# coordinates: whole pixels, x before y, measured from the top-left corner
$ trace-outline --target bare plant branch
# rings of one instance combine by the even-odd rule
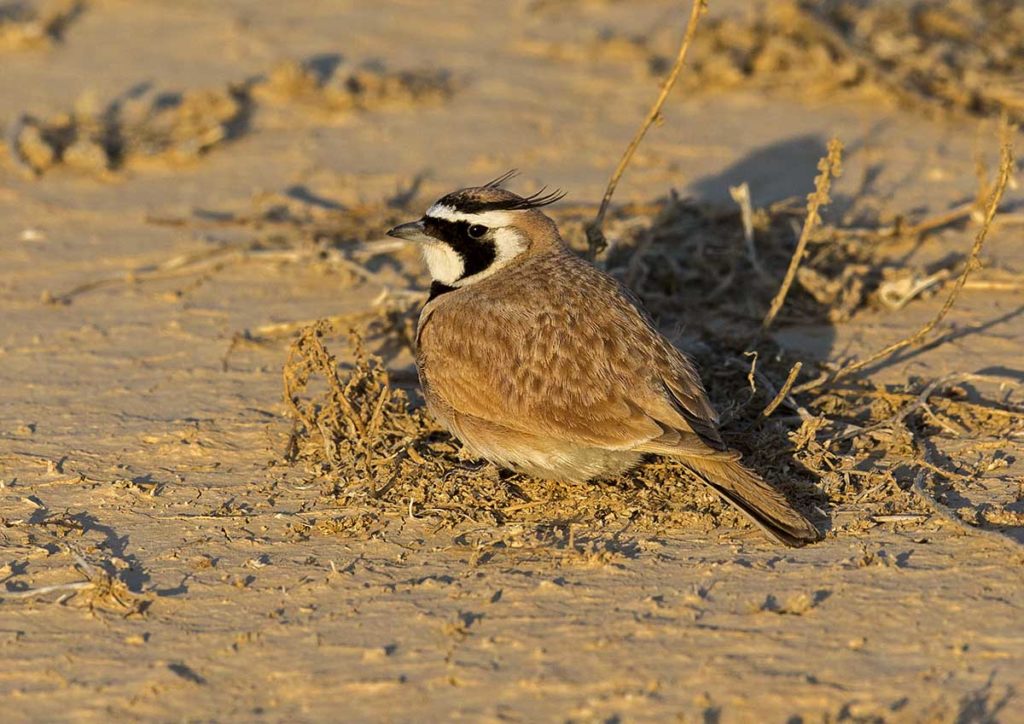
[[[802,362],[798,361],[792,366],[782,387],[763,411],[762,415],[766,417],[770,416],[787,397],[802,367]]]
[[[603,231],[603,222],[611,199],[620,179],[649,128],[656,120],[682,69],[688,49],[695,35],[700,17],[707,4],[707,0],[692,0],[691,10],[686,30],[674,64],[657,98],[640,127],[627,147],[609,181],[596,216],[585,228],[588,242],[588,255],[592,259],[608,246]]]
[[[827,153],[818,163],[819,174],[815,177],[815,191],[808,196],[806,217],[796,246],[783,281],[771,303],[762,324],[762,330],[768,329],[781,309],[802,260],[812,233],[820,223],[820,209],[829,203],[832,178],[840,176],[843,146],[837,138],[829,140]]]

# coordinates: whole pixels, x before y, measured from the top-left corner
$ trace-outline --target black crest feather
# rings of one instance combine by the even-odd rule
[[[488,205],[488,209],[501,210],[524,210],[535,209],[555,203],[565,197],[566,193],[558,189],[548,192],[546,185],[536,192],[526,197],[517,197],[513,199],[491,202],[492,205]]]
[[[484,188],[501,188],[505,183],[519,175],[519,171],[516,169],[510,169],[500,176],[488,182],[483,185]]]

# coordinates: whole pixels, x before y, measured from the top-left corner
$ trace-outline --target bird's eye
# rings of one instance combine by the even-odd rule
[[[471,238],[476,239],[480,239],[487,233],[488,229],[487,227],[479,224],[475,224],[470,226],[468,230],[468,234]]]

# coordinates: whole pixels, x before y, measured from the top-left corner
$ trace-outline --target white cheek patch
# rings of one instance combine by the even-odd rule
[[[518,231],[508,228],[496,228],[492,233],[492,238],[495,244],[496,250],[496,258],[492,267],[497,266],[502,266],[526,250],[527,246],[526,242]]]
[[[464,272],[464,263],[461,257],[452,247],[442,242],[427,242],[422,244],[421,249],[423,257],[433,280],[449,286],[454,286]]]
[[[451,207],[443,204],[435,204],[426,211],[426,216],[452,222],[464,221],[473,224],[479,224],[491,228],[501,227],[510,225],[513,220],[513,212],[501,211],[487,211],[479,213],[466,213],[457,211]]]

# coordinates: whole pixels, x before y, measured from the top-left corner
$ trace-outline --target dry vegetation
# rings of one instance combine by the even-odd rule
[[[11,557],[8,563],[0,567],[0,583],[7,584],[0,594],[0,600],[36,599],[48,596],[58,603],[82,607],[91,612],[108,612],[123,616],[142,615],[153,601],[150,596],[132,591],[124,578],[124,572],[132,567],[134,557],[124,553],[123,544],[107,527],[98,524],[94,517],[85,512],[53,511],[33,496],[34,513],[27,519],[3,518],[5,549]],[[55,566],[50,572],[58,581],[48,585],[37,577],[31,587],[17,577],[23,572],[24,562],[34,555],[42,555],[69,562],[80,581],[66,582],[65,566]]]
[[[308,60],[304,62],[286,61],[276,66],[263,78],[253,84],[252,95],[256,100],[279,106],[299,105],[302,109],[319,112],[329,117],[393,106],[406,106],[447,99],[453,89],[447,73],[421,70],[400,72],[390,72],[378,65],[350,68],[345,67],[338,59],[327,57]]]
[[[8,161],[30,178],[59,166],[99,176],[130,167],[192,163],[215,147],[246,134],[253,113],[285,109],[331,117],[392,107],[405,107],[447,99],[453,88],[444,72],[391,72],[375,64],[349,69],[330,57],[280,63],[265,75],[223,87],[162,93],[145,84],[109,102],[102,102],[90,93],[79,98],[73,110],[41,119],[25,113],[9,126],[6,141]]]
[[[60,40],[68,25],[74,22],[84,9],[85,3],[80,0],[57,0],[43,1],[33,4],[19,0],[0,2],[0,52],[41,48],[45,48]]]
[[[912,3],[898,2],[867,3],[862,0],[829,0],[819,3],[789,1],[762,5],[743,18],[711,21],[695,43],[694,71],[686,81],[691,87],[709,90],[751,83],[767,88],[789,87],[820,98],[850,89],[890,97],[911,108],[933,115],[991,115],[1006,112],[1017,120],[1024,119],[1024,91],[1019,82],[1024,66],[1024,7],[1012,0],[926,0]]]
[[[786,0],[768,3],[753,3],[735,15],[709,18],[696,37],[681,84],[687,93],[719,93],[745,88],[757,88],[767,92],[788,92],[807,100],[847,97],[863,100],[889,99],[904,107],[936,118],[990,116],[1005,112],[1018,122],[1024,119],[1024,92],[1020,80],[1024,67],[1024,7],[1013,0],[881,0]],[[558,61],[583,63],[618,62],[631,64],[661,78],[672,63],[663,48],[676,40],[674,27],[666,27],[663,33],[629,34],[610,26],[580,39],[526,42],[523,49]],[[542,11],[550,12],[562,3],[544,3]]]
[[[108,104],[100,104],[92,94],[81,97],[72,111],[44,119],[23,115],[11,128],[8,135],[8,157],[29,176],[41,174],[59,165],[75,170],[102,176],[109,171],[144,162],[186,163],[199,157],[215,146],[239,134],[249,111],[248,100],[241,88],[228,88],[172,94],[151,93],[148,89]]]

